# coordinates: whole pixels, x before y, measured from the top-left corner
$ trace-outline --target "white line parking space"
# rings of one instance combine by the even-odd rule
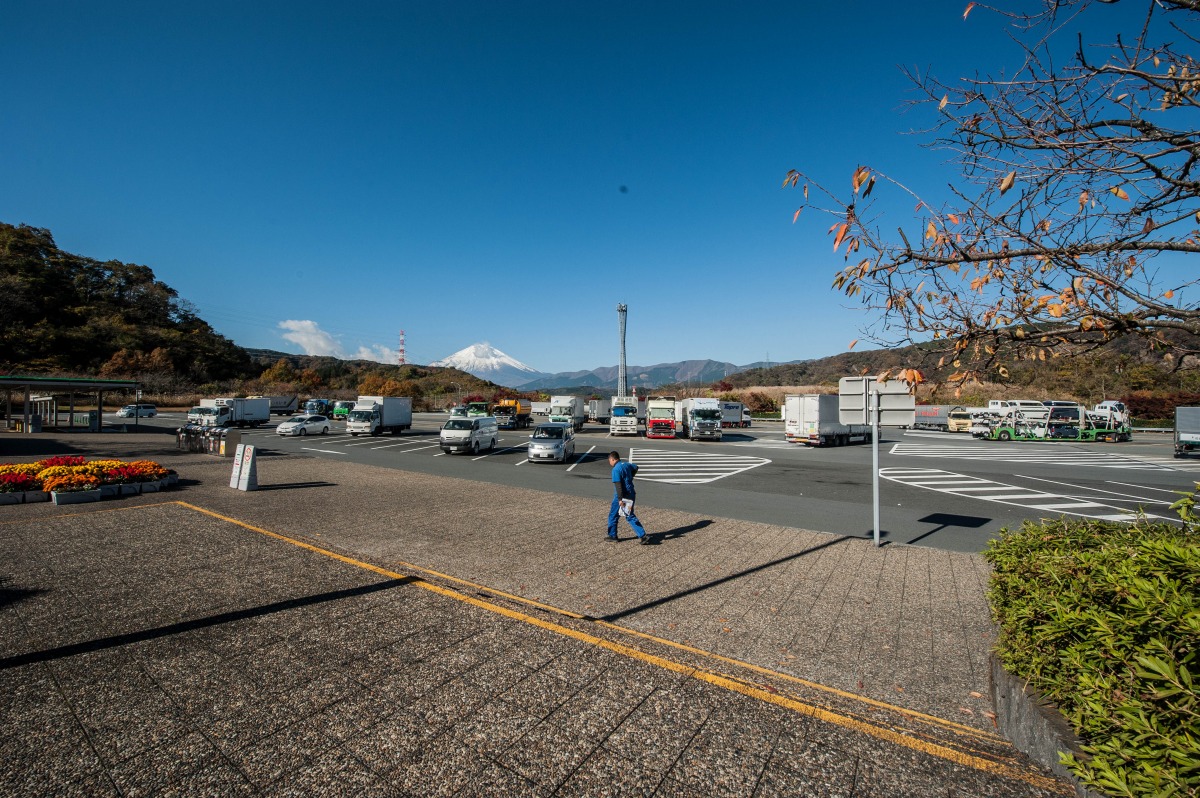
[[[1047,442],[1014,443],[984,442],[977,445],[947,445],[896,443],[889,452],[894,455],[946,459],[962,459],[1022,463],[1151,470],[1172,470],[1170,466],[1133,457],[1102,451],[1065,448],[1071,444]]]
[[[882,468],[879,476],[894,482],[962,497],[1006,504],[1055,515],[1066,514],[1111,521],[1132,521],[1137,515],[1136,511],[1114,505],[1068,495],[1047,492],[936,469],[906,468]],[[1151,519],[1161,517],[1147,514]]]
[[[652,449],[631,448],[629,460],[640,466],[637,475],[638,480],[683,484],[699,484],[712,482],[768,464],[770,460],[756,457],[699,452],[682,452]]]

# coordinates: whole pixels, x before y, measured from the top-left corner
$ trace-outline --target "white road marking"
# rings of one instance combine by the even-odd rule
[[[770,463],[768,459],[746,456],[715,453],[677,452],[667,450],[630,448],[629,462],[636,462],[639,467],[637,478],[641,480],[679,484],[702,484],[711,482]]]
[[[313,451],[317,452],[333,454],[341,455],[345,455],[347,453],[336,451],[319,449],[307,447],[301,447],[301,450]]]
[[[1065,447],[1071,444],[1051,442],[990,442],[992,445],[944,445],[896,443],[889,452],[895,455],[945,459],[965,459],[1008,462],[1152,470],[1175,470],[1167,466],[1130,456],[1115,454],[1105,451],[1089,451]]]
[[[1118,506],[1074,497],[1040,491],[935,469],[881,468],[880,476],[891,481],[963,497],[1012,505],[1031,510],[1073,515],[1111,521],[1133,521],[1139,513]],[[946,477],[957,478],[953,483],[946,483]],[[1160,517],[1147,514],[1150,519]],[[998,495],[994,491],[1004,491]]]
[[[1138,501],[1156,504],[1168,505],[1172,502],[1157,500],[1129,494],[1103,490],[1098,488],[1091,488],[1058,481],[1023,475],[1018,475],[1025,479],[1033,480],[1078,489],[1084,491],[1095,493],[1101,493],[1133,499]]]
[[[594,444],[586,452],[579,456],[575,463],[565,470],[568,472],[571,471],[585,459],[591,452],[597,448]]]
[[[1150,490],[1158,492],[1170,493],[1176,495],[1180,494],[1181,491],[1156,488],[1145,486],[1135,485],[1128,483],[1119,482],[1110,480],[1108,484],[1113,484],[1137,488],[1145,490]]]

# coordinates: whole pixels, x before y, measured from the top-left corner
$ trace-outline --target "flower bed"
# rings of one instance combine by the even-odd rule
[[[156,490],[164,481],[169,481],[173,473],[158,463],[150,460],[124,461],[112,459],[87,460],[84,456],[58,456],[31,463],[0,463],[0,494],[13,503],[12,498],[20,494],[28,501],[31,494],[38,492],[53,494],[81,493],[104,489],[105,495],[140,492],[140,488],[153,486]],[[106,489],[117,486],[129,486],[119,491]]]

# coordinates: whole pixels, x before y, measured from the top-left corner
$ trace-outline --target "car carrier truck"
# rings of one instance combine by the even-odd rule
[[[379,435],[385,432],[398,434],[412,427],[412,399],[407,397],[359,396],[354,408],[347,416],[346,430],[353,436],[361,434]]]

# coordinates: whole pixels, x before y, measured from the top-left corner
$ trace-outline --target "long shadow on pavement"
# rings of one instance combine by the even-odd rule
[[[178,634],[185,632],[267,615],[283,611],[387,590],[415,581],[414,577],[404,577],[363,586],[286,600],[251,608],[229,612],[155,628],[97,639],[9,657],[0,658],[0,670],[54,660]]]
[[[611,622],[723,584],[731,581],[790,561],[806,555],[854,538],[850,536],[841,536],[831,540],[783,557],[729,575],[664,597],[659,598],[625,610],[600,617],[599,620]]]

